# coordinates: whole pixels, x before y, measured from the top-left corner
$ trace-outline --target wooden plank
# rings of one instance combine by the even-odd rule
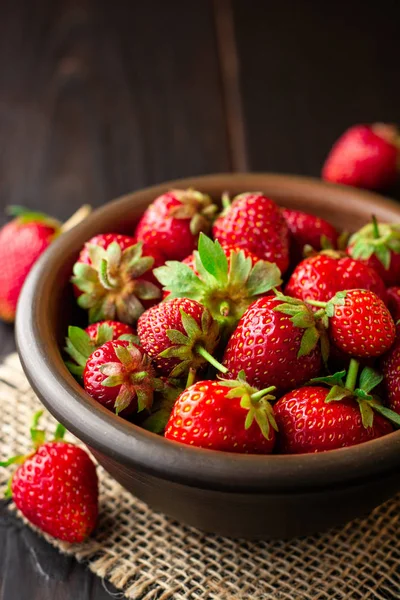
[[[398,28],[399,6],[396,0],[384,0],[378,6],[357,0],[349,5],[333,2],[325,3],[291,0],[276,2],[247,2],[243,0],[232,0],[240,65],[240,72],[250,170],[286,172],[318,176],[325,157],[331,145],[344,129],[355,123],[377,121],[400,122],[400,82],[398,76]]]

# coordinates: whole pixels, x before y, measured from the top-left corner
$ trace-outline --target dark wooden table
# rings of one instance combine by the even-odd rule
[[[0,7],[0,209],[13,202],[43,210],[64,220],[84,202],[96,206],[126,192],[169,179],[205,173],[238,170],[289,172],[317,176],[330,144],[349,124],[379,120],[400,123],[398,0],[367,4],[361,0],[331,3],[308,0],[253,1],[243,0],[205,0],[198,2],[183,0],[148,0],[141,2],[94,0],[2,0]],[[7,513],[3,504],[0,509],[0,600],[104,600],[117,591],[99,580],[72,559],[64,557]],[[0,357],[14,349],[13,328],[0,324]]]

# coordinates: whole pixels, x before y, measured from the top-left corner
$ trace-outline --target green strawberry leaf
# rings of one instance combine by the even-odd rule
[[[320,377],[312,378],[309,383],[313,384],[318,383],[324,383],[330,386],[337,386],[344,387],[344,379],[346,376],[346,370],[339,371],[332,375]]]
[[[315,326],[311,326],[306,328],[304,333],[302,337],[300,347],[297,356],[299,358],[307,355],[311,353],[317,345],[320,338],[320,334],[318,330]]]
[[[378,385],[382,382],[383,376],[378,372],[372,368],[366,366],[362,371],[360,375],[359,384],[359,388],[367,393],[367,394]]]
[[[180,309],[181,321],[185,331],[189,339],[192,340],[201,335],[202,333],[198,324],[194,318],[183,311],[183,309]]]
[[[399,414],[380,404],[374,404],[374,410],[380,414],[384,417],[388,419],[391,423],[400,428],[400,416]]]
[[[95,341],[95,345],[98,347],[109,341],[112,341],[114,333],[113,327],[109,325],[106,323],[101,323],[98,327]]]
[[[68,369],[73,376],[79,378],[80,380],[83,376],[84,370],[84,366],[81,366],[76,364],[69,361],[65,361],[65,364]]]
[[[249,296],[255,296],[267,292],[276,287],[282,284],[281,273],[276,264],[261,260],[254,265],[251,270],[247,280],[247,288]]]
[[[159,282],[164,286],[163,290],[170,292],[170,298],[185,297],[196,300],[201,300],[204,293],[204,284],[195,274],[189,266],[179,261],[167,261],[165,265],[154,269],[153,273]]]
[[[68,352],[72,358],[74,358],[79,365],[85,366],[87,360],[92,353],[94,348],[92,341],[89,335],[82,329],[76,326],[68,326],[68,335],[67,344]],[[82,356],[84,360],[77,360],[69,351],[71,346],[68,341],[70,341],[74,349],[75,353],[78,358]],[[111,340],[112,338],[112,331],[111,333]]]
[[[245,253],[241,250],[237,252],[231,250],[230,255],[229,282],[231,286],[243,286],[247,282],[252,270],[252,262],[250,257],[245,258]]]
[[[201,261],[205,269],[222,284],[227,284],[228,268],[228,260],[220,244],[217,240],[214,242],[203,233],[200,233],[198,245],[198,250]]]
[[[329,403],[333,401],[338,401],[343,400],[343,399],[352,395],[352,392],[351,392],[345,388],[337,385],[334,385],[329,392],[325,399],[325,403]]]
[[[387,246],[383,244],[381,245],[377,245],[374,250],[374,252],[376,256],[383,266],[384,266],[385,270],[389,270],[390,266],[391,258],[391,252],[388,246]]]
[[[374,412],[372,408],[369,404],[369,403],[362,400],[358,400],[362,421],[362,423],[365,428],[369,428],[373,426],[374,414]]]

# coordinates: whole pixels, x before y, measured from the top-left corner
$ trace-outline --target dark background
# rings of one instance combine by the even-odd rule
[[[8,204],[22,204],[65,219],[84,202],[96,207],[123,193],[174,178],[221,171],[272,171],[318,176],[327,151],[343,130],[354,123],[380,121],[400,123],[400,85],[399,0],[374,2],[368,7],[364,1],[250,0],[160,0],[132,1],[113,0],[0,0],[0,224],[4,222],[3,209]],[[4,505],[0,505],[0,600],[103,600],[112,598],[99,580],[70,558],[64,557],[7,513]],[[0,325],[0,357],[15,349],[11,327]],[[399,189],[390,194],[400,199]]]

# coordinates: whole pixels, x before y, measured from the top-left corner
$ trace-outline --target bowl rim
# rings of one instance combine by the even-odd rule
[[[394,201],[366,191],[327,183],[317,179],[282,174],[258,173],[222,173],[175,180],[142,189],[120,197],[98,208],[82,223],[56,240],[38,261],[28,276],[19,299],[16,322],[16,343],[22,366],[32,387],[48,410],[74,434],[96,452],[100,452],[129,468],[181,484],[208,489],[252,493],[285,493],[323,489],[331,486],[356,485],[366,478],[383,476],[397,469],[400,463],[400,430],[383,437],[355,446],[317,454],[287,455],[247,455],[216,451],[180,444],[149,432],[115,415],[94,401],[79,385],[65,367],[54,334],[46,324],[44,313],[51,289],[50,283],[74,238],[89,239],[85,232],[100,218],[105,218],[116,209],[120,210],[146,195],[153,198],[173,187],[219,188],[223,190],[241,184],[244,190],[291,186],[301,194],[306,192],[320,198],[323,191],[339,201],[351,197],[353,202],[370,205],[371,209],[379,203],[380,209],[400,213],[400,205]]]

